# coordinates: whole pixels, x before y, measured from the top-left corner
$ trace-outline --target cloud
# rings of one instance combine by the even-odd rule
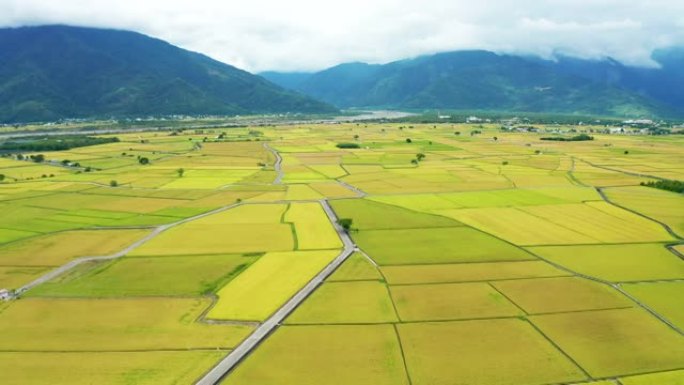
[[[251,71],[274,70],[314,70],[349,61],[385,62],[418,55],[458,49],[486,49],[507,53],[524,53],[549,57],[560,54],[589,58],[613,57],[628,64],[654,65],[649,56],[653,50],[673,45],[684,45],[684,19],[672,15],[684,15],[684,2],[676,0],[548,0],[543,2],[528,0],[483,0],[476,2],[461,0],[426,0],[419,2],[411,0],[292,0],[288,1],[264,0],[237,1],[233,0],[119,0],[115,2],[100,0],[0,0],[0,26],[63,24],[136,30]]]

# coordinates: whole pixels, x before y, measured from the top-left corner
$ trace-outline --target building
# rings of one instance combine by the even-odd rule
[[[12,298],[12,295],[10,291],[6,289],[0,289],[0,300],[8,300]]]

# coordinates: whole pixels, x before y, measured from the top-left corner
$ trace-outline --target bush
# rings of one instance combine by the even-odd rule
[[[351,229],[353,222],[353,220],[349,218],[342,218],[337,221],[337,222],[345,231],[349,232]]]
[[[338,148],[343,149],[356,149],[360,148],[360,145],[357,143],[339,143],[335,146]]]
[[[684,181],[670,180],[660,180],[656,181],[644,182],[639,183],[643,186],[665,190],[674,192],[679,193],[684,193]]]
[[[594,140],[594,137],[586,134],[582,134],[568,138],[564,137],[544,137],[540,138],[540,140],[549,141],[561,141],[565,142],[578,141],[589,141]]]
[[[150,162],[148,158],[146,157],[140,157],[138,160],[141,165],[148,165]]]
[[[118,182],[115,180],[111,180],[110,182],[110,186],[112,187],[116,187],[118,186]]]

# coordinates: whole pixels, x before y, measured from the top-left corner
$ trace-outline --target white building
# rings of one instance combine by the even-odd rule
[[[0,300],[9,300],[12,296],[9,290],[5,289],[0,289]]]

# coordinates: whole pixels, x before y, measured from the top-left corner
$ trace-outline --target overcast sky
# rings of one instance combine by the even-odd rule
[[[360,61],[379,63],[435,52],[463,49],[485,49],[509,53],[526,53],[549,57],[556,53],[593,58],[610,56],[628,64],[651,65],[650,53],[657,48],[684,44],[684,0],[421,0],[107,0],[0,0],[0,27],[62,23],[64,24],[125,29],[141,32],[251,71],[276,70],[317,70],[343,62]]]

